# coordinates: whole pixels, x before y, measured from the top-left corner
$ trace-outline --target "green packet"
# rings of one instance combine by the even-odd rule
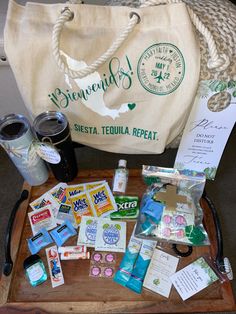
[[[110,218],[113,219],[134,219],[138,217],[139,211],[139,200],[138,196],[123,196],[118,195],[114,196],[116,204],[118,209],[117,211],[110,214]]]

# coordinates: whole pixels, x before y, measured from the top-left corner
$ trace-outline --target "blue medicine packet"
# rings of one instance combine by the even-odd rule
[[[56,243],[58,247],[63,245],[65,241],[66,241],[72,236],[76,235],[77,233],[72,224],[69,220],[65,220],[65,222],[56,228],[51,231],[50,233],[52,237]]]
[[[40,231],[31,238],[29,239],[27,239],[28,245],[28,247],[32,255],[33,255],[39,252],[42,248],[47,246],[47,245],[52,243],[53,241],[46,228],[41,228]]]

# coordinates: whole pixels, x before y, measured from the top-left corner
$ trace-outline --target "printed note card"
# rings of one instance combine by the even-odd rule
[[[199,89],[186,125],[177,154],[174,167],[178,169],[187,169],[205,172],[207,179],[214,179],[216,174],[217,168],[224,150],[226,144],[236,120],[236,81],[231,81],[227,82],[221,81],[207,80],[200,83]]]
[[[203,257],[201,257],[189,265],[174,274],[170,278],[174,286],[179,294],[184,301],[202,290],[207,287],[214,282],[219,279],[216,274]]]
[[[175,273],[179,260],[179,258],[173,256],[158,249],[155,249],[149,266],[146,274],[143,286],[148,289],[165,297],[168,298],[171,290],[172,283],[170,279],[170,276]]]

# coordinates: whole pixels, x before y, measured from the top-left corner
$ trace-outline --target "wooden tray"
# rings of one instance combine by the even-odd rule
[[[222,284],[218,282],[188,300],[183,302],[173,287],[169,299],[145,290],[139,295],[123,287],[108,279],[88,277],[90,261],[62,261],[65,285],[52,289],[50,279],[41,285],[34,288],[30,286],[24,275],[23,264],[24,259],[29,255],[26,239],[32,236],[30,225],[28,220],[27,213],[30,209],[28,204],[58,183],[54,178],[50,177],[44,185],[37,187],[31,187],[25,183],[23,188],[29,190],[30,194],[29,199],[23,203],[18,211],[15,221],[14,230],[12,237],[12,256],[14,263],[12,275],[8,277],[2,276],[0,284],[0,313],[17,313],[21,312],[34,313],[108,313],[177,313],[223,311],[231,311],[236,309],[231,284],[227,281]],[[216,240],[215,229],[211,213],[205,201],[201,201],[204,209],[204,220],[211,242],[211,247],[195,247],[190,257],[180,259],[179,269],[201,256],[209,253],[214,257],[216,253]],[[113,170],[96,170],[94,171],[81,171],[73,184],[84,182],[88,182],[105,179],[111,184]],[[140,170],[130,170],[127,195],[137,195],[141,196],[145,189]],[[134,222],[128,222],[127,237],[128,242],[133,226]],[[47,263],[44,249],[39,252],[47,268]],[[67,242],[67,244],[76,245],[77,236]],[[117,267],[123,254],[117,254]]]

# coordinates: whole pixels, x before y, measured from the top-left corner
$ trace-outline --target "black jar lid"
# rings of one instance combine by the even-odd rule
[[[8,141],[17,139],[24,135],[30,127],[29,121],[28,120],[25,116],[18,114],[8,114],[0,118],[0,141]]]
[[[41,260],[40,256],[36,254],[32,255],[28,257],[24,260],[23,265],[24,269],[25,269]]]
[[[62,133],[66,128],[68,124],[67,118],[66,117],[63,113],[55,111],[47,111],[38,115],[35,119],[33,123],[34,128],[37,134],[39,134],[42,136],[49,137],[53,137],[57,135]]]

